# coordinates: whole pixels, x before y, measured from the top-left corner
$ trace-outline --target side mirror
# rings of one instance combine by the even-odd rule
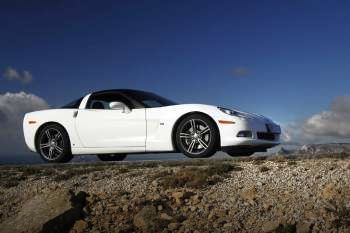
[[[121,110],[124,112],[122,113],[127,113],[131,112],[130,108],[128,106],[121,102],[110,102],[109,105],[110,109],[113,110]]]

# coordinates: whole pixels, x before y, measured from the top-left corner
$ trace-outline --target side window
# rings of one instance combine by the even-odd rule
[[[87,106],[88,109],[106,109],[106,110],[110,109],[109,104],[112,102],[121,102],[128,106],[130,108],[132,108],[133,107],[128,99],[127,99],[118,93],[115,93],[111,92],[109,93],[93,94],[88,101]]]

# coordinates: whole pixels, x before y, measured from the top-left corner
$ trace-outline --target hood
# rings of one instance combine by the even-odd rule
[[[251,113],[242,111],[235,109],[231,109],[239,113],[243,118],[250,119],[259,120],[263,121],[267,123],[273,123],[271,122],[273,121],[268,118],[262,115],[258,114]]]

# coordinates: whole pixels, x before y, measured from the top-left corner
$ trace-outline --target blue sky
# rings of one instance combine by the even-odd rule
[[[287,122],[305,118],[326,108],[335,97],[349,94],[350,28],[350,3],[345,1],[187,1],[84,1],[69,0],[57,2],[51,1],[0,1],[0,73],[10,66],[19,70],[29,70],[33,77],[33,81],[27,85],[4,80],[0,80],[0,93],[24,91],[42,97],[51,105],[61,105],[77,97],[93,90],[116,88],[132,88],[153,91],[182,103],[195,102],[235,107],[269,116],[279,122]],[[247,74],[237,75],[236,69],[245,69]]]

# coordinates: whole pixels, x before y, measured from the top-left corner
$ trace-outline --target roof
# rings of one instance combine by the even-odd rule
[[[147,92],[146,91],[133,89],[109,89],[105,90],[102,90],[91,93],[94,94],[99,94],[111,92],[115,92],[128,93],[143,92]]]

